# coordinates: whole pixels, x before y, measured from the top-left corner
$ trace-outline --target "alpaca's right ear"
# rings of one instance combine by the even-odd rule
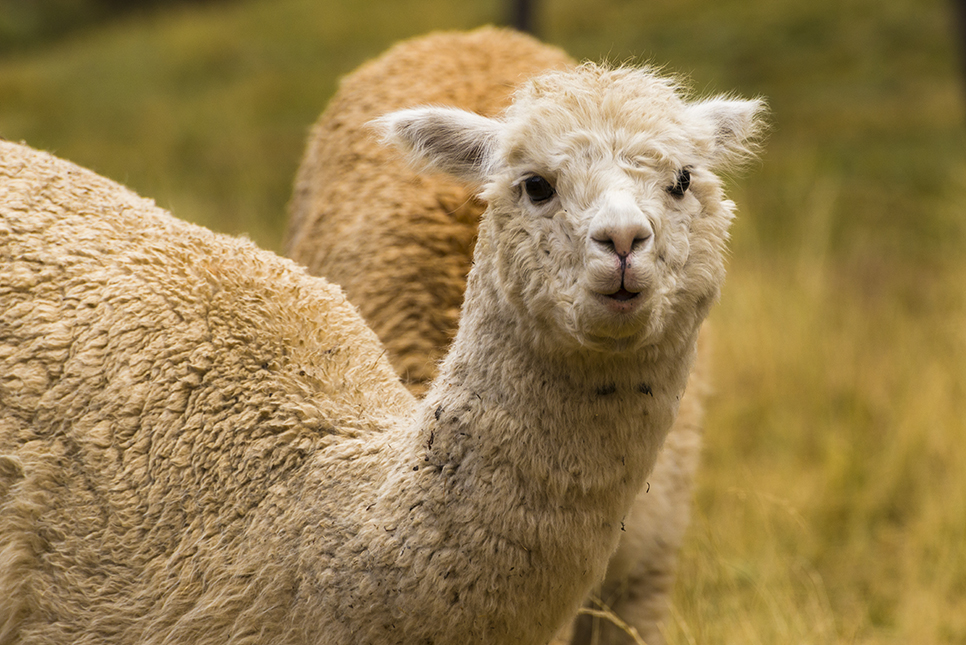
[[[401,110],[390,113],[376,120],[373,124],[383,133],[383,141],[394,145],[404,151],[412,163],[447,173],[468,182],[481,184],[488,175],[500,129],[499,122],[476,114],[453,108],[439,107],[426,107]]]

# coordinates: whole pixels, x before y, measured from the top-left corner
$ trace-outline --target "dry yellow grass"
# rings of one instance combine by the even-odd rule
[[[966,643],[966,260],[952,256],[914,264],[884,257],[833,258],[821,233],[823,199],[815,212],[807,212],[817,230],[792,254],[777,258],[766,253],[734,257],[724,298],[716,313],[716,395],[709,409],[704,467],[700,479],[695,520],[684,554],[668,641],[678,643]],[[966,202],[960,196],[940,206],[966,215]]]

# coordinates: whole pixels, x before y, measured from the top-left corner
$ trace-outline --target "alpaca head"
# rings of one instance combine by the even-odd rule
[[[690,103],[676,84],[648,69],[605,67],[587,63],[569,71],[551,72],[533,79],[516,92],[513,103],[500,118],[492,119],[450,108],[429,107],[401,110],[379,120],[387,140],[405,150],[415,163],[454,175],[479,186],[488,209],[481,223],[475,261],[479,270],[490,272],[498,297],[517,311],[537,337],[558,350],[628,351],[663,342],[669,335],[693,332],[718,294],[724,273],[723,254],[734,205],[725,199],[715,171],[727,169],[752,156],[764,103],[721,97]]]

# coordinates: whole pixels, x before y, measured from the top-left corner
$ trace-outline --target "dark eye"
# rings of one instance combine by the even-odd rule
[[[675,184],[667,188],[667,192],[673,196],[678,198],[683,197],[689,188],[691,179],[691,175],[689,170],[685,168],[678,173]]]
[[[527,178],[524,182],[524,188],[529,199],[534,203],[538,203],[543,202],[553,197],[555,193],[553,186],[546,180],[542,176],[534,175]]]

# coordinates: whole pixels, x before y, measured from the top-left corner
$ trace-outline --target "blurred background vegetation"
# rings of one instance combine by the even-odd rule
[[[580,58],[651,61],[690,79],[697,93],[728,92],[766,96],[772,108],[772,131],[761,163],[732,181],[731,195],[739,205],[726,291],[714,315],[716,392],[709,405],[705,457],[668,632],[670,643],[966,643],[966,101],[962,47],[949,0],[542,0],[533,16],[540,36]],[[245,233],[265,247],[279,250],[287,202],[308,129],[333,92],[338,78],[398,40],[429,31],[505,22],[507,0],[224,0],[218,1],[0,0],[0,137],[28,142],[131,186],[181,217],[230,233]]]

